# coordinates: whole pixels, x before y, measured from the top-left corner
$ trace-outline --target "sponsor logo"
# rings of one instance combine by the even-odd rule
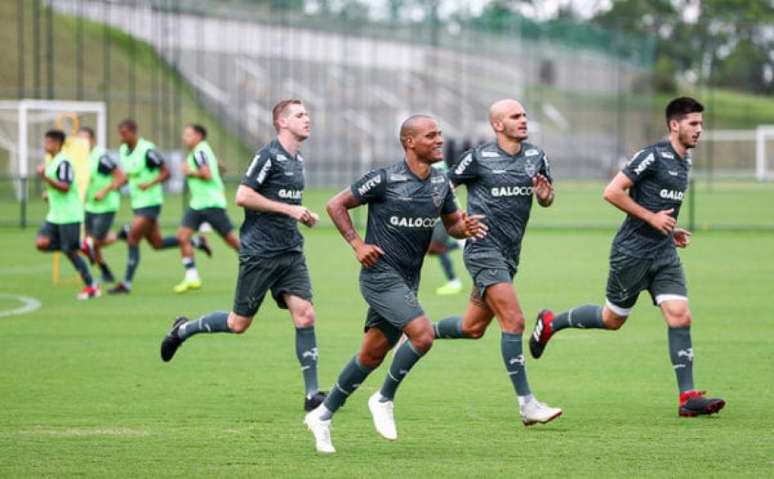
[[[670,159],[674,159],[674,154],[664,151],[660,153],[662,157]]]
[[[481,156],[485,158],[498,158],[500,157],[499,153],[490,151],[483,151],[482,153],[481,151]]]
[[[502,187],[493,187],[491,190],[491,195],[494,197],[501,197],[524,196],[529,196],[533,194],[533,186],[504,186]]]
[[[676,171],[674,171],[668,170],[668,174],[672,176],[678,176],[678,172]]]
[[[311,349],[303,352],[302,354],[302,358],[306,358],[308,357],[312,359],[313,361],[317,361],[319,356],[317,347],[315,347]]]
[[[267,160],[266,162],[259,172],[258,176],[257,176],[256,180],[258,184],[263,184],[264,181],[267,175],[269,170],[271,167],[271,160]],[[256,159],[258,158],[257,156]]]
[[[297,190],[281,189],[278,191],[278,195],[280,198],[287,199],[297,200],[302,198],[303,192],[302,190]]]
[[[391,180],[389,181],[406,181],[407,179],[408,178],[404,175],[400,174],[391,174],[389,179]]]
[[[673,200],[682,201],[684,196],[684,191],[679,191],[663,189],[659,192],[659,196],[664,199],[668,199]]]
[[[381,175],[377,175],[368,180],[357,189],[359,195],[363,195],[370,191],[372,188],[381,183]]]
[[[286,176],[294,176],[294,172],[290,171],[285,171],[284,174]]]
[[[513,358],[509,359],[509,365],[512,365],[517,364],[523,366],[525,365],[525,358],[523,354],[519,354],[519,355]]]
[[[276,157],[275,157],[278,162],[284,162],[288,160],[289,159],[285,156],[281,154],[277,154]]]
[[[431,183],[443,183],[447,180],[446,179],[444,176],[438,175],[440,176],[435,176],[431,178]]]
[[[392,216],[389,221],[392,226],[411,228],[433,228],[440,219],[441,218],[422,217],[408,218],[404,217]]]
[[[530,149],[524,152],[526,157],[535,156],[539,155],[539,150],[535,149]]]
[[[678,357],[683,357],[687,358],[688,361],[692,362],[694,358],[694,354],[692,348],[688,348],[683,350],[679,350],[677,354]]]
[[[473,156],[469,153],[457,166],[455,169],[455,174],[460,175],[461,175],[465,172],[466,168],[470,165],[473,160]]]
[[[634,172],[637,175],[639,175],[649,167],[655,160],[655,156],[651,153],[641,162],[635,167]]]
[[[507,172],[507,170],[501,169],[496,169],[491,171],[493,172],[491,173],[496,174],[503,174]]]

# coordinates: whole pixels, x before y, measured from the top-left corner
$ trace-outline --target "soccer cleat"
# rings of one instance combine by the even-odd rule
[[[198,279],[194,280],[185,279],[173,288],[173,291],[178,294],[187,292],[187,291],[201,288],[202,284],[201,280]]]
[[[126,224],[122,225],[121,229],[117,234],[117,239],[122,240],[127,240],[130,229],[130,225],[129,224]]]
[[[115,279],[111,271],[105,271],[101,276],[102,283],[111,283],[115,282]]]
[[[551,326],[554,316],[553,312],[549,310],[541,310],[538,314],[533,332],[530,337],[529,344],[530,351],[533,358],[539,359],[543,353],[545,348],[553,333]]]
[[[183,341],[179,336],[178,333],[179,328],[189,320],[185,317],[177,317],[173,323],[172,327],[162,341],[161,346],[161,357],[164,362],[169,362],[173,357],[175,353]]]
[[[120,282],[117,284],[112,288],[108,290],[108,294],[114,295],[121,294],[129,294],[131,291],[130,287],[125,284],[124,282]]]
[[[208,242],[207,238],[203,235],[199,235],[198,237],[199,239],[198,244],[196,247],[205,253],[208,257],[212,257],[212,250],[208,243]]]
[[[101,290],[98,285],[93,286],[85,286],[77,296],[77,300],[86,300],[96,298],[101,296]]]
[[[310,412],[305,416],[304,423],[314,436],[316,445],[317,452],[327,454],[335,453],[336,451],[332,443],[331,436],[331,419],[325,420],[321,419],[322,409],[325,406],[321,406]]]
[[[705,397],[706,391],[691,390],[681,393],[679,400],[680,404],[678,412],[680,417],[693,417],[701,415],[710,415],[719,412],[725,405],[725,401],[720,398],[709,398]]]
[[[397,440],[397,432],[394,417],[394,401],[379,401],[382,397],[378,391],[368,399],[368,407],[371,412],[375,428],[380,435],[386,439],[393,440]]]
[[[457,278],[455,278],[444,285],[436,289],[436,295],[452,295],[457,294],[461,292],[463,288],[462,282]]]
[[[304,401],[304,409],[306,412],[310,412],[315,409],[321,404],[322,404],[327,396],[327,392],[323,391],[318,391],[313,394],[309,396],[305,396]]]
[[[561,416],[562,412],[561,408],[553,408],[535,399],[532,399],[520,407],[521,420],[525,426],[531,426],[538,423],[545,424]]]
[[[81,252],[88,258],[91,265],[95,264],[96,258],[93,239],[90,237],[86,237],[83,241],[81,247]]]

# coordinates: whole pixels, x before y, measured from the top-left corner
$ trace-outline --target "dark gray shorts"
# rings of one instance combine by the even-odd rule
[[[80,233],[81,223],[70,223],[58,224],[45,222],[38,231],[37,235],[49,238],[50,243],[49,250],[59,250],[65,253],[80,250]]]
[[[260,307],[266,294],[270,290],[275,301],[280,308],[287,309],[287,305],[283,298],[283,294],[291,294],[312,302],[312,292],[311,281],[303,253],[294,252],[272,257],[259,257],[239,254],[239,270],[233,308],[234,312],[242,316],[254,316]]]
[[[684,272],[678,254],[654,259],[637,258],[619,252],[613,251],[610,258],[610,266],[606,291],[607,304],[616,314],[627,315],[629,311],[635,304],[641,291],[646,290],[650,293],[654,306],[671,299],[687,299],[687,290]]]
[[[133,209],[133,213],[135,216],[139,216],[147,218],[156,221],[160,215],[161,211],[161,205],[154,205],[156,206],[151,206]]]
[[[115,212],[93,213],[87,211],[85,214],[85,221],[84,223],[86,235],[90,236],[97,240],[103,240],[107,235],[113,223]]]
[[[486,251],[476,251],[475,254],[471,254],[466,250],[464,256],[464,263],[473,281],[473,289],[472,296],[483,299],[487,288],[495,284],[504,283],[512,283],[513,279],[517,272],[517,265],[515,261],[506,259],[501,252],[495,249],[489,249]]]
[[[450,241],[450,237],[442,221],[439,221],[435,226],[432,233],[431,241],[437,243],[448,245]]]
[[[233,226],[227,213],[226,209],[213,207],[197,210],[191,208],[187,209],[181,222],[181,225],[194,231],[198,231],[202,223],[206,222],[210,224],[215,231],[223,238],[233,231]]]
[[[405,327],[413,320],[425,314],[417,298],[418,285],[409,284],[400,274],[393,270],[384,267],[377,271],[362,270],[360,276],[360,286],[361,294],[369,305],[365,327],[365,331],[373,327],[379,328],[393,345],[400,337]]]

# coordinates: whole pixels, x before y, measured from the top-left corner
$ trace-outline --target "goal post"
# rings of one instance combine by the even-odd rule
[[[697,151],[696,156],[702,166],[712,174],[725,178],[748,179],[754,179],[761,182],[774,181],[774,125],[759,125],[754,129],[727,129],[707,130],[702,135],[702,145]]]

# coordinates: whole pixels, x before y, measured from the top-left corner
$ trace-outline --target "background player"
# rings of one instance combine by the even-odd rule
[[[91,260],[99,266],[103,283],[111,283],[115,281],[113,274],[102,256],[102,248],[111,244],[116,241],[117,235],[110,231],[116,213],[120,206],[120,189],[126,182],[126,176],[116,161],[107,153],[105,149],[97,145],[95,133],[91,127],[80,127],[77,136],[88,141],[90,146],[89,163],[90,176],[86,194],[85,213],[85,238],[82,248]]]
[[[183,217],[177,236],[179,241],[183,265],[185,269],[185,279],[174,288],[175,293],[182,293],[192,289],[199,289],[202,283],[195,265],[193,247],[198,245],[201,237],[194,237],[194,232],[198,231],[202,223],[208,222],[230,247],[239,252],[239,239],[233,231],[233,227],[226,210],[224,187],[220,174],[218,161],[206,139],[207,131],[202,125],[192,124],[185,127],[182,134],[182,142],[189,152],[181,169],[186,178],[190,196],[189,207]]]
[[[438,222],[434,229],[430,245],[428,249],[428,254],[438,257],[440,263],[445,277],[447,281],[444,285],[436,289],[436,294],[441,295],[451,295],[456,294],[462,291],[462,283],[455,271],[450,252],[460,248],[458,240],[450,238],[442,222]],[[445,161],[440,161],[432,165],[432,167],[447,174],[448,168]]]
[[[695,390],[692,371],[694,357],[690,332],[692,318],[688,303],[685,275],[675,247],[688,247],[690,232],[676,227],[678,214],[687,188],[691,162],[687,152],[698,145],[703,126],[703,106],[693,98],[681,97],[671,101],[666,108],[666,121],[669,132],[668,139],[645,148],[637,153],[606,187],[603,198],[627,214],[612,244],[605,306],[583,305],[555,315],[547,309],[539,314],[530,342],[531,354],[536,358],[540,357],[553,334],[568,327],[618,330],[624,324],[642,291],[648,290],[655,305],[659,306],[667,323],[670,358],[677,378],[679,393],[679,415],[688,417],[716,413],[726,405],[724,399],[704,397],[704,392]]]
[[[308,411],[318,406],[326,396],[318,387],[317,371],[318,353],[314,326],[315,322],[311,283],[303,251],[303,238],[298,230],[297,222],[312,228],[319,219],[317,215],[301,205],[304,187],[304,160],[299,151],[300,146],[310,135],[311,121],[301,100],[283,100],[273,107],[273,122],[278,136],[258,151],[242,179],[236,195],[236,203],[245,209],[245,220],[240,229],[239,273],[232,312],[212,312],[193,322],[182,316],[177,318],[161,345],[162,361],[170,361],[181,344],[195,334],[222,332],[240,334],[248,329],[266,294],[270,290],[278,306],[289,311],[296,329],[296,354],[301,367],[305,385],[304,409]]]
[[[440,339],[478,339],[483,336],[493,317],[497,318],[501,328],[501,352],[506,369],[517,395],[522,422],[527,426],[551,421],[561,415],[561,409],[550,407],[538,401],[533,395],[528,383],[522,346],[524,319],[517,295],[512,283],[518,268],[521,244],[530,215],[534,195],[541,206],[549,207],[555,198],[548,162],[542,150],[527,142],[528,134],[527,113],[517,100],[507,99],[494,103],[490,108],[489,119],[497,141],[481,145],[465,153],[448,175],[454,184],[465,184],[468,192],[468,214],[483,214],[490,229],[489,234],[483,241],[467,241],[464,251],[465,264],[474,282],[473,290],[464,317],[447,318],[434,324],[435,338]]]
[[[361,349],[343,369],[325,402],[306,416],[305,423],[315,436],[317,452],[335,453],[330,436],[332,416],[379,364],[404,332],[408,339],[397,350],[383,387],[368,400],[376,430],[385,438],[393,440],[398,438],[393,416],[393,400],[399,384],[410,370],[432,346],[433,334],[431,325],[417,299],[421,267],[435,226],[440,215],[450,235],[461,238],[486,235],[486,227],[458,210],[453,191],[445,175],[431,168],[431,164],[441,160],[443,139],[436,120],[424,115],[414,115],[401,125],[400,137],[406,159],[393,165],[370,172],[328,202],[327,211],[343,237],[352,247],[358,260],[363,266],[360,276],[360,290],[369,306]],[[348,210],[368,203],[367,237],[365,243],[354,228]]]
[[[78,272],[85,286],[77,296],[79,300],[91,299],[101,295],[100,287],[94,282],[87,265],[79,255],[80,239],[80,228],[84,216],[84,212],[75,178],[75,172],[72,161],[62,151],[66,136],[63,131],[55,129],[45,132],[43,145],[45,152],[52,156],[51,160],[38,166],[37,173],[45,183],[49,210],[44,223],[38,232],[36,240],[36,248],[41,251],[62,251]]]

